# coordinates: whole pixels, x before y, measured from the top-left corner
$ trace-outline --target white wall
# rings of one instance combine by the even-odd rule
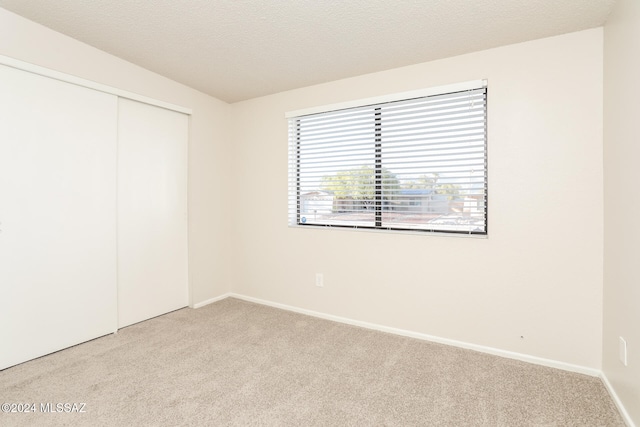
[[[229,210],[220,208],[228,205],[231,195],[226,183],[226,178],[232,170],[229,161],[229,108],[227,104],[54,31],[0,8],[0,54],[164,101],[193,109],[190,126],[188,191],[189,227],[189,270],[193,302],[199,302],[227,292],[231,283],[230,253],[227,249]]]
[[[640,234],[640,191],[638,187],[640,180],[640,135],[638,102],[640,94],[640,4],[637,0],[619,0],[616,5],[604,29],[604,188],[605,194],[604,217],[604,307],[603,370],[633,420],[640,426],[640,271],[638,267]],[[618,359],[618,340],[621,335],[626,339],[628,347],[628,367],[624,366]]]
[[[599,369],[601,365],[603,213],[602,122],[602,32],[600,28],[357,77],[268,96],[232,105],[234,122],[235,260],[234,291],[244,295],[354,319]],[[482,78],[489,80],[489,238],[477,239],[287,227],[287,132],[285,111]],[[314,287],[314,273],[324,273],[324,288]]]

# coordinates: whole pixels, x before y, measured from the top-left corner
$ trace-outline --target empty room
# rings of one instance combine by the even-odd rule
[[[640,426],[640,366],[639,169],[640,0],[219,1],[189,0],[158,1],[0,0],[0,417],[0,426],[234,425],[355,426]]]

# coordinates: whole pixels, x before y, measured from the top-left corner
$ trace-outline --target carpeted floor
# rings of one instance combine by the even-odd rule
[[[0,413],[1,426],[179,426],[246,426],[606,426],[625,426],[600,379],[456,348],[345,325],[233,299],[227,299],[196,310],[184,309],[122,329],[117,335],[106,336],[0,372],[0,403],[35,404],[36,413]],[[61,413],[40,412],[48,407]],[[86,404],[66,407],[57,403]]]

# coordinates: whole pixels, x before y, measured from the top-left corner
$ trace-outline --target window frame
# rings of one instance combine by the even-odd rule
[[[455,236],[488,237],[488,215],[489,211],[488,178],[488,80],[477,80],[467,82],[418,90],[359,100],[289,112],[285,114],[285,118],[296,121],[295,132],[296,137],[292,138],[290,125],[288,134],[289,144],[289,167],[288,214],[290,227],[335,228],[357,230],[392,232],[419,234]],[[382,183],[383,168],[381,146],[381,131],[382,127],[379,104],[389,103],[441,95],[445,95],[479,89],[484,90],[484,130],[483,157],[484,162],[483,173],[483,192],[482,209],[484,230],[459,230],[430,228],[419,228],[420,223],[416,222],[416,227],[404,227],[397,225],[383,225],[382,220],[383,206],[384,202]],[[308,222],[303,221],[301,214],[302,197],[301,178],[301,160],[300,123],[299,118],[316,114],[346,110],[360,107],[375,107],[375,137],[371,145],[374,152],[374,218],[373,225],[343,224]],[[295,214],[291,214],[292,193],[295,193]],[[292,160],[295,156],[295,177],[292,177]],[[292,178],[296,182],[292,189]]]

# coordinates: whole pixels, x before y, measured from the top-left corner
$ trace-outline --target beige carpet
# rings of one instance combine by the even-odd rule
[[[227,299],[200,309],[183,309],[121,330],[117,335],[107,336],[0,372],[0,402],[36,404],[37,413],[0,413],[1,426],[54,426],[59,425],[108,426],[247,425],[338,426],[625,426],[600,379],[479,353],[340,324],[233,299]],[[86,403],[83,413],[40,413],[41,402],[55,408],[57,403]]]

